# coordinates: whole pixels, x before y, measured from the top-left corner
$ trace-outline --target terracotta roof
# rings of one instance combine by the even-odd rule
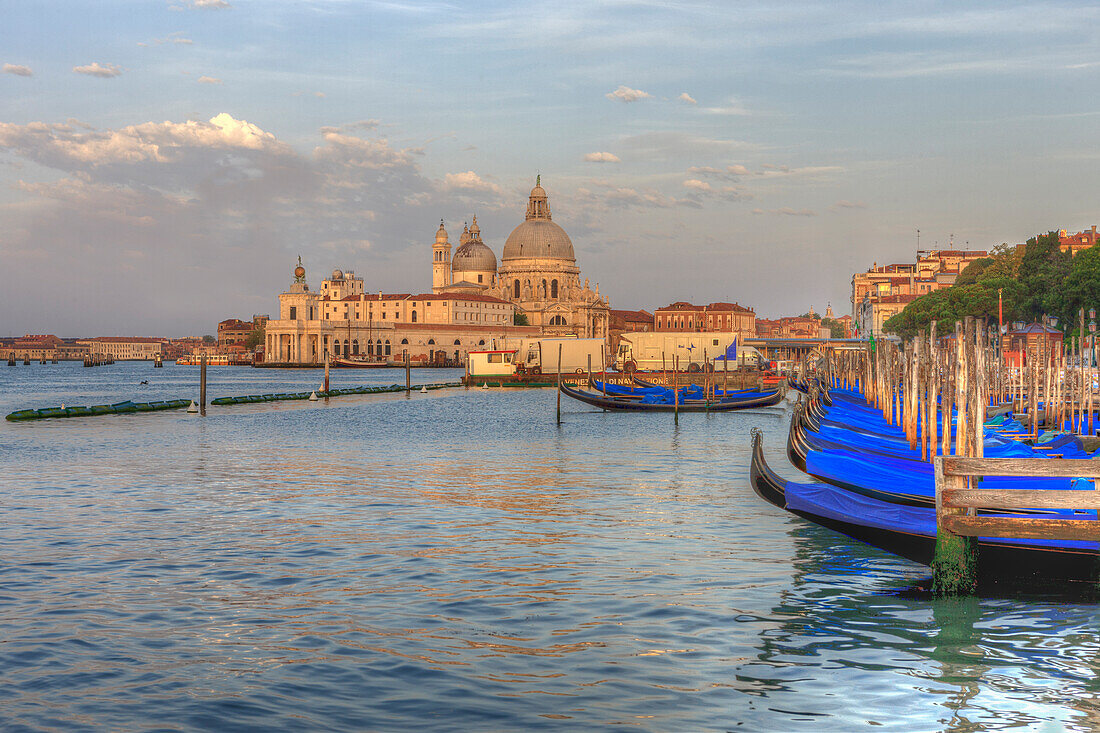
[[[77,343],[90,341],[108,343],[163,343],[168,340],[164,338],[136,337],[125,337],[119,336],[117,337],[98,337],[79,339]]]
[[[611,310],[609,315],[613,318],[618,318],[627,321],[639,321],[652,322],[654,316],[643,309],[641,310]]]

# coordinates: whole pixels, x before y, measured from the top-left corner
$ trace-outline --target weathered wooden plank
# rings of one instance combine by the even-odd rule
[[[1100,521],[1090,520],[1046,519],[1030,519],[1024,520],[1009,518],[955,515],[943,515],[941,526],[950,532],[960,536],[1058,540],[1100,541]]]
[[[952,456],[944,456],[944,471],[947,475],[970,476],[1003,476],[1080,478],[1100,478],[1100,460],[1088,459],[1057,459],[1053,458],[1033,459],[1001,458],[967,458]]]
[[[978,489],[945,489],[942,493],[941,502],[943,507],[964,508],[1009,509],[1034,508],[1039,509],[1100,510],[1100,491],[1046,490]]]

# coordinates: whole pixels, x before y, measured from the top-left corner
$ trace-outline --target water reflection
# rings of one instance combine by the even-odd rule
[[[781,451],[787,409],[728,415],[631,416],[566,408],[557,427],[554,392],[455,391],[388,398],[343,398],[285,409],[260,405],[212,411],[204,421],[173,414],[0,428],[0,474],[7,478],[0,529],[0,693],[5,727],[146,729],[165,719],[181,728],[474,729],[550,728],[672,730],[857,730],[966,730],[1038,723],[1086,730],[1095,719],[1097,632],[1093,606],[1032,598],[937,602],[921,592],[927,572],[774,510],[754,497],[747,483],[748,428],[759,425]],[[36,399],[100,385],[36,385]]]

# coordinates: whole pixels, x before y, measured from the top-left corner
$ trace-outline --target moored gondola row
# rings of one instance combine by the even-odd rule
[[[973,592],[978,582],[1096,581],[1100,534],[1094,478],[1100,470],[1100,450],[1067,431],[1041,431],[1043,420],[1036,416],[1036,388],[1054,396],[1057,390],[1039,374],[1025,381],[1032,389],[1030,401],[1006,374],[1003,362],[986,338],[984,328],[967,319],[950,339],[938,340],[935,334],[900,346],[887,342],[854,354],[825,354],[791,385],[803,393],[791,416],[786,449],[790,463],[817,481],[787,481],[767,465],[761,432],[753,430],[750,481],[756,493],[772,505],[875,546],[932,567],[935,590],[947,594]],[[1059,406],[1049,399],[1051,423],[1060,426]],[[1014,408],[1028,404],[1021,417]]]

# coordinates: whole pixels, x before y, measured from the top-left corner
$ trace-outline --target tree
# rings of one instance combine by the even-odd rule
[[[1038,321],[1044,315],[1056,315],[1067,321],[1068,310],[1065,298],[1065,284],[1072,268],[1071,255],[1060,250],[1057,233],[1053,231],[1028,240],[1019,267],[1018,280],[1026,292],[1022,305],[1022,316],[1025,320]]]
[[[526,326],[530,325],[528,318],[526,314],[518,311],[514,313],[513,323],[517,326]]]
[[[201,338],[204,344],[212,344],[216,343],[216,338],[211,335],[205,335]]]
[[[821,325],[828,327],[830,330],[830,339],[847,338],[847,330],[844,324],[839,320],[828,318],[821,318]]]
[[[265,343],[265,330],[262,326],[257,328],[254,328],[247,338],[246,337],[245,346],[250,350],[254,350]]]

